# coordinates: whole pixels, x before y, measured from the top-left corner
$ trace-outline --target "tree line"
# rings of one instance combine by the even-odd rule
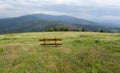
[[[74,29],[70,28],[72,29],[68,28],[66,28],[58,27],[60,28],[56,27],[50,27],[52,28],[48,28],[46,31],[54,32],[55,31],[73,31],[77,32],[81,31],[84,32],[88,30],[84,28],[78,29]],[[98,30],[100,31],[96,31],[99,32],[106,32],[102,29]]]

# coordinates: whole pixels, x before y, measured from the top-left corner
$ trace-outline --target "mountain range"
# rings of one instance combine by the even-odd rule
[[[64,28],[73,31],[71,30],[76,30],[81,31],[83,28],[85,31],[89,31],[100,32],[102,29],[105,32],[120,32],[120,27],[112,25],[99,23],[91,21],[90,21],[83,19],[70,16],[63,15],[59,16],[52,15],[42,14],[30,14],[32,15],[19,16],[21,17],[8,18],[0,19],[0,33],[8,33],[23,32],[37,32],[46,31],[51,28]]]

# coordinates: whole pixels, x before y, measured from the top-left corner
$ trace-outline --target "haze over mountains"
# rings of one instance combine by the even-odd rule
[[[46,31],[51,28],[66,28],[70,30],[70,31],[75,30],[77,30],[82,31],[80,30],[85,29],[85,31],[89,31],[100,32],[100,30],[103,30],[105,32],[120,32],[120,26],[118,25],[110,24],[98,23],[90,21],[83,19],[73,17],[69,16],[64,16],[66,15],[60,16],[49,15],[43,14],[30,14],[32,15],[27,15],[19,17],[9,18],[0,19],[0,33],[7,33],[22,32],[35,32]]]

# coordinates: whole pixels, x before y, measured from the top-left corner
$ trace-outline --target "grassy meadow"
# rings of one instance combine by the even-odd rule
[[[120,34],[114,33],[103,33],[83,32],[35,32],[33,33],[21,33],[5,34],[1,34],[0,37],[0,73],[120,73]],[[50,46],[46,46],[46,47],[40,45],[41,42],[37,41],[42,38],[43,38],[62,38],[62,43],[63,45],[59,47]]]

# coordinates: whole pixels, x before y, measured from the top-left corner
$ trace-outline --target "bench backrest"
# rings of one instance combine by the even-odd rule
[[[63,45],[59,42],[56,41],[61,41],[63,40],[59,38],[55,38],[49,39],[50,38],[46,38],[38,40],[40,41],[44,41],[40,44],[45,46],[46,45],[56,45],[54,46]],[[46,41],[54,41],[51,43]]]
[[[41,41],[61,41],[63,40],[59,38],[47,39],[49,38],[45,39],[46,38],[38,40]]]

